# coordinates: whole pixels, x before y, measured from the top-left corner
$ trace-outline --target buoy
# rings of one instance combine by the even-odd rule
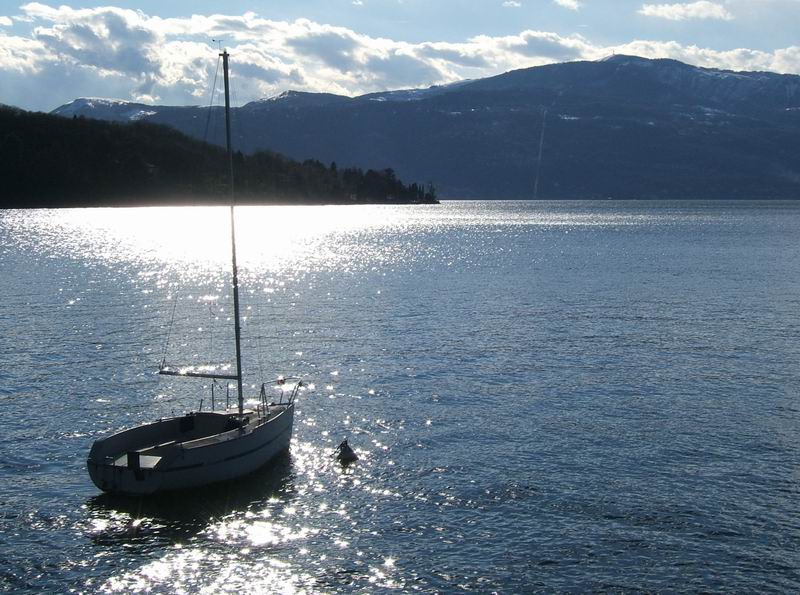
[[[347,439],[344,439],[338,446],[335,451],[335,455],[337,459],[343,464],[349,464],[359,459],[353,449],[349,445]]]

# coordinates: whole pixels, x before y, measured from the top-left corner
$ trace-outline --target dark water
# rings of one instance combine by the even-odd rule
[[[225,210],[197,209],[2,212],[0,227],[0,587],[10,591],[289,592],[363,592],[754,591],[797,592],[800,581],[800,203],[630,203],[448,203],[438,207],[240,208],[240,257],[246,290],[245,365],[249,384],[280,373],[299,374],[316,385],[299,403],[291,453],[247,480],[149,502],[100,496],[84,470],[91,441],[109,431],[196,406],[208,393],[202,382],[160,379],[152,373],[164,350],[179,364],[231,360]],[[331,458],[333,447],[347,435],[362,459],[344,471]],[[173,303],[176,324],[166,341]]]

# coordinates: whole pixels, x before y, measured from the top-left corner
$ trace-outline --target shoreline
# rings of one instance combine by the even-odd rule
[[[107,201],[30,201],[10,202],[0,201],[0,210],[66,209],[77,208],[116,208],[161,207],[223,207],[232,205],[229,200],[206,199],[184,200],[132,200],[128,201],[115,199]],[[394,205],[440,205],[440,200],[428,201],[368,200],[361,201],[328,199],[311,200],[243,200],[238,196],[233,206],[337,206]]]

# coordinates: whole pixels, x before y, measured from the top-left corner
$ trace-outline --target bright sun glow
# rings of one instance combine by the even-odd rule
[[[187,264],[193,270],[224,267],[230,258],[230,236],[229,209],[225,207],[152,207],[123,209],[72,209],[37,213],[37,219],[29,223],[40,229],[44,227],[50,230],[49,236],[60,242],[51,249],[107,260],[146,259],[172,265],[185,272]],[[236,207],[237,254],[239,262],[246,267],[271,270],[291,268],[310,261],[333,264],[339,254],[345,253],[352,257],[360,233],[369,233],[390,226],[401,229],[410,222],[409,217],[419,217],[419,209],[414,216],[410,211],[396,207],[350,206],[308,207],[277,206],[269,207]]]
[[[501,204],[444,203],[432,206],[349,205],[345,206],[244,206],[236,208],[236,247],[242,285],[261,292],[266,300],[309,272],[337,271],[340,275],[364,268],[390,270],[396,266],[405,267],[428,259],[452,261],[460,252],[457,245],[426,242],[429,231],[441,232],[442,228],[480,227],[490,229],[522,226],[570,228],[587,225],[636,225],[649,215],[602,213],[585,214],[555,203],[536,208],[510,210]],[[221,299],[217,317],[226,318],[225,289],[230,268],[230,220],[228,207],[153,207],[145,208],[11,211],[4,223],[16,228],[15,238],[22,248],[47,257],[68,255],[90,265],[110,266],[123,271],[133,264],[138,278],[153,278],[157,287],[165,292],[187,280],[208,283],[202,295],[192,297],[213,306]]]

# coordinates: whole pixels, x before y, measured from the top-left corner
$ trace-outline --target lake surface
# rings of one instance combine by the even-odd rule
[[[315,386],[299,402],[290,454],[246,480],[152,501],[103,497],[89,480],[84,463],[92,441],[108,432],[210,403],[205,381],[159,377],[154,373],[161,358],[181,364],[233,361],[226,209],[0,211],[0,590],[67,592],[364,592],[755,591],[800,591],[800,203],[606,202],[600,203],[447,202],[439,206],[238,208],[237,228],[246,320],[243,328],[245,381],[252,387],[281,373],[299,375]],[[346,435],[362,459],[344,471],[332,458],[333,449]]]

